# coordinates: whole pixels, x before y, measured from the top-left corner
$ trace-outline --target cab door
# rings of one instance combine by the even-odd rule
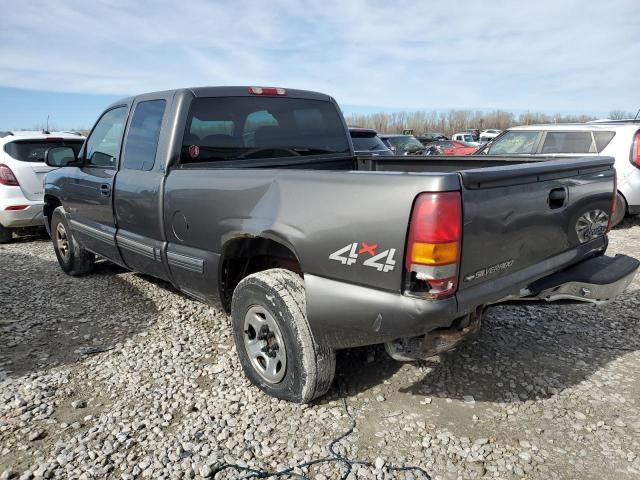
[[[122,258],[129,269],[169,280],[169,275],[166,265],[162,260],[165,244],[163,225],[161,220],[162,204],[161,188],[164,176],[164,164],[162,160],[166,155],[170,135],[160,135],[164,131],[170,130],[171,116],[164,113],[171,107],[173,94],[150,94],[137,97],[132,107],[129,123],[125,135],[122,157],[115,185],[114,208],[118,228],[116,240]]]
[[[68,193],[65,204],[72,229],[82,245],[89,250],[119,264],[123,263],[115,243],[116,226],[113,208],[113,192],[114,182],[117,171],[124,129],[128,112],[128,105],[122,105],[107,110],[99,119],[86,141],[83,149],[80,153],[81,164],[67,181],[66,185]]]

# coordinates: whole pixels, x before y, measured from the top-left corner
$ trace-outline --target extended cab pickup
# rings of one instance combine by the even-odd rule
[[[630,284],[639,262],[627,256],[604,257],[615,179],[611,157],[541,161],[516,157],[355,157],[347,127],[336,103],[330,96],[306,91],[251,87],[206,87],[145,94],[114,103],[100,116],[77,157],[70,148],[51,148],[46,154],[48,165],[60,167],[46,176],[44,213],[61,269],[74,276],[90,272],[96,256],[167,281],[182,291],[229,313],[240,362],[247,377],[269,395],[304,403],[327,392],[335,373],[335,350],[383,342],[393,358],[407,360],[437,354],[477,330],[484,307],[501,302],[607,302]]]

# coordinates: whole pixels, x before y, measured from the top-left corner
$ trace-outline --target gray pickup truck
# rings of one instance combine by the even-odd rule
[[[131,270],[164,279],[182,291],[230,314],[237,352],[246,376],[266,393],[290,401],[307,402],[327,392],[335,374],[335,350],[383,342],[394,359],[407,360],[431,356],[452,347],[478,329],[484,307],[501,302],[607,302],[630,284],[639,262],[626,256],[604,257],[616,178],[612,158],[598,157],[543,161],[513,157],[355,157],[347,127],[336,103],[330,96],[307,91],[256,87],[206,87],[145,94],[114,103],[100,116],[77,157],[70,148],[52,148],[45,153],[48,165],[59,167],[46,176],[44,215],[61,268],[71,276],[88,273],[98,255]]]

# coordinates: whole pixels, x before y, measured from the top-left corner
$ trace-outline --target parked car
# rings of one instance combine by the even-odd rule
[[[425,151],[425,146],[412,135],[396,134],[379,134],[379,136],[384,143],[395,155],[423,155]]]
[[[508,129],[478,151],[479,154],[496,155],[523,155],[539,157],[565,157],[610,156],[615,158],[615,166],[617,174],[617,186],[618,192],[612,221],[615,226],[622,221],[625,215],[640,215],[640,122],[628,121],[599,121],[594,123],[580,124],[556,124],[521,126]]]
[[[476,137],[472,133],[466,132],[456,133],[456,134],[452,135],[451,139],[456,141],[463,142],[469,146],[475,146],[477,149],[481,144],[476,141]]]
[[[485,143],[493,139],[499,135],[502,131],[503,130],[493,129],[485,129],[487,130],[482,130],[480,133],[479,139],[480,143]]]
[[[536,302],[554,301],[600,303],[613,299],[631,282],[640,262],[627,256],[606,257],[608,217],[614,194],[613,159],[605,157],[544,162],[518,157],[500,160],[479,156],[466,156],[464,161],[442,157],[355,157],[346,124],[332,97],[309,91],[259,87],[202,87],[145,94],[115,102],[99,118],[78,155],[70,147],[50,148],[46,155],[48,165],[59,168],[46,174],[44,213],[60,269],[73,276],[92,271],[96,254],[135,271],[163,279],[182,291],[229,313],[236,350],[245,375],[269,396],[304,403],[327,392],[333,380],[336,349],[383,343],[392,357],[401,360],[425,358],[451,348],[478,330],[485,306],[505,301]]]
[[[480,132],[480,130],[478,129],[467,129],[463,132],[467,133],[471,133],[473,136],[473,141],[475,142],[479,142]]]
[[[375,130],[357,127],[349,127],[349,131],[354,150],[357,155],[365,156],[369,155],[374,156],[390,156],[394,154],[380,138]]]
[[[426,133],[415,135],[416,139],[421,142],[425,147],[432,143],[442,140],[448,140],[448,137],[440,133],[426,132]]]
[[[454,140],[444,140],[437,143],[441,150],[443,155],[469,155],[474,153],[477,149],[477,147]]]
[[[43,198],[43,182],[45,174],[52,169],[44,163],[46,149],[56,146],[67,146],[79,152],[85,137],[64,132],[20,131],[0,132],[0,243],[5,243],[11,240],[14,234],[20,234],[33,227],[43,227],[44,223],[42,214]]]

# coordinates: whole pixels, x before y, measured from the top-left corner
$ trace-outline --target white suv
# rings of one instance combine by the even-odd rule
[[[11,240],[14,232],[30,227],[43,226],[42,208],[43,204],[43,180],[46,173],[53,169],[44,163],[44,154],[48,148],[59,146],[68,146],[73,148],[76,153],[80,150],[85,138],[77,134],[66,132],[54,132],[16,131],[14,132],[0,132],[0,243],[5,243]]]
[[[618,191],[616,207],[612,217],[612,225],[616,225],[627,215],[640,214],[640,121],[622,120],[624,121],[599,121],[582,124],[558,124],[519,126],[508,129],[476,152],[480,154],[497,155],[523,155],[541,157],[594,156],[598,155],[614,157]]]

